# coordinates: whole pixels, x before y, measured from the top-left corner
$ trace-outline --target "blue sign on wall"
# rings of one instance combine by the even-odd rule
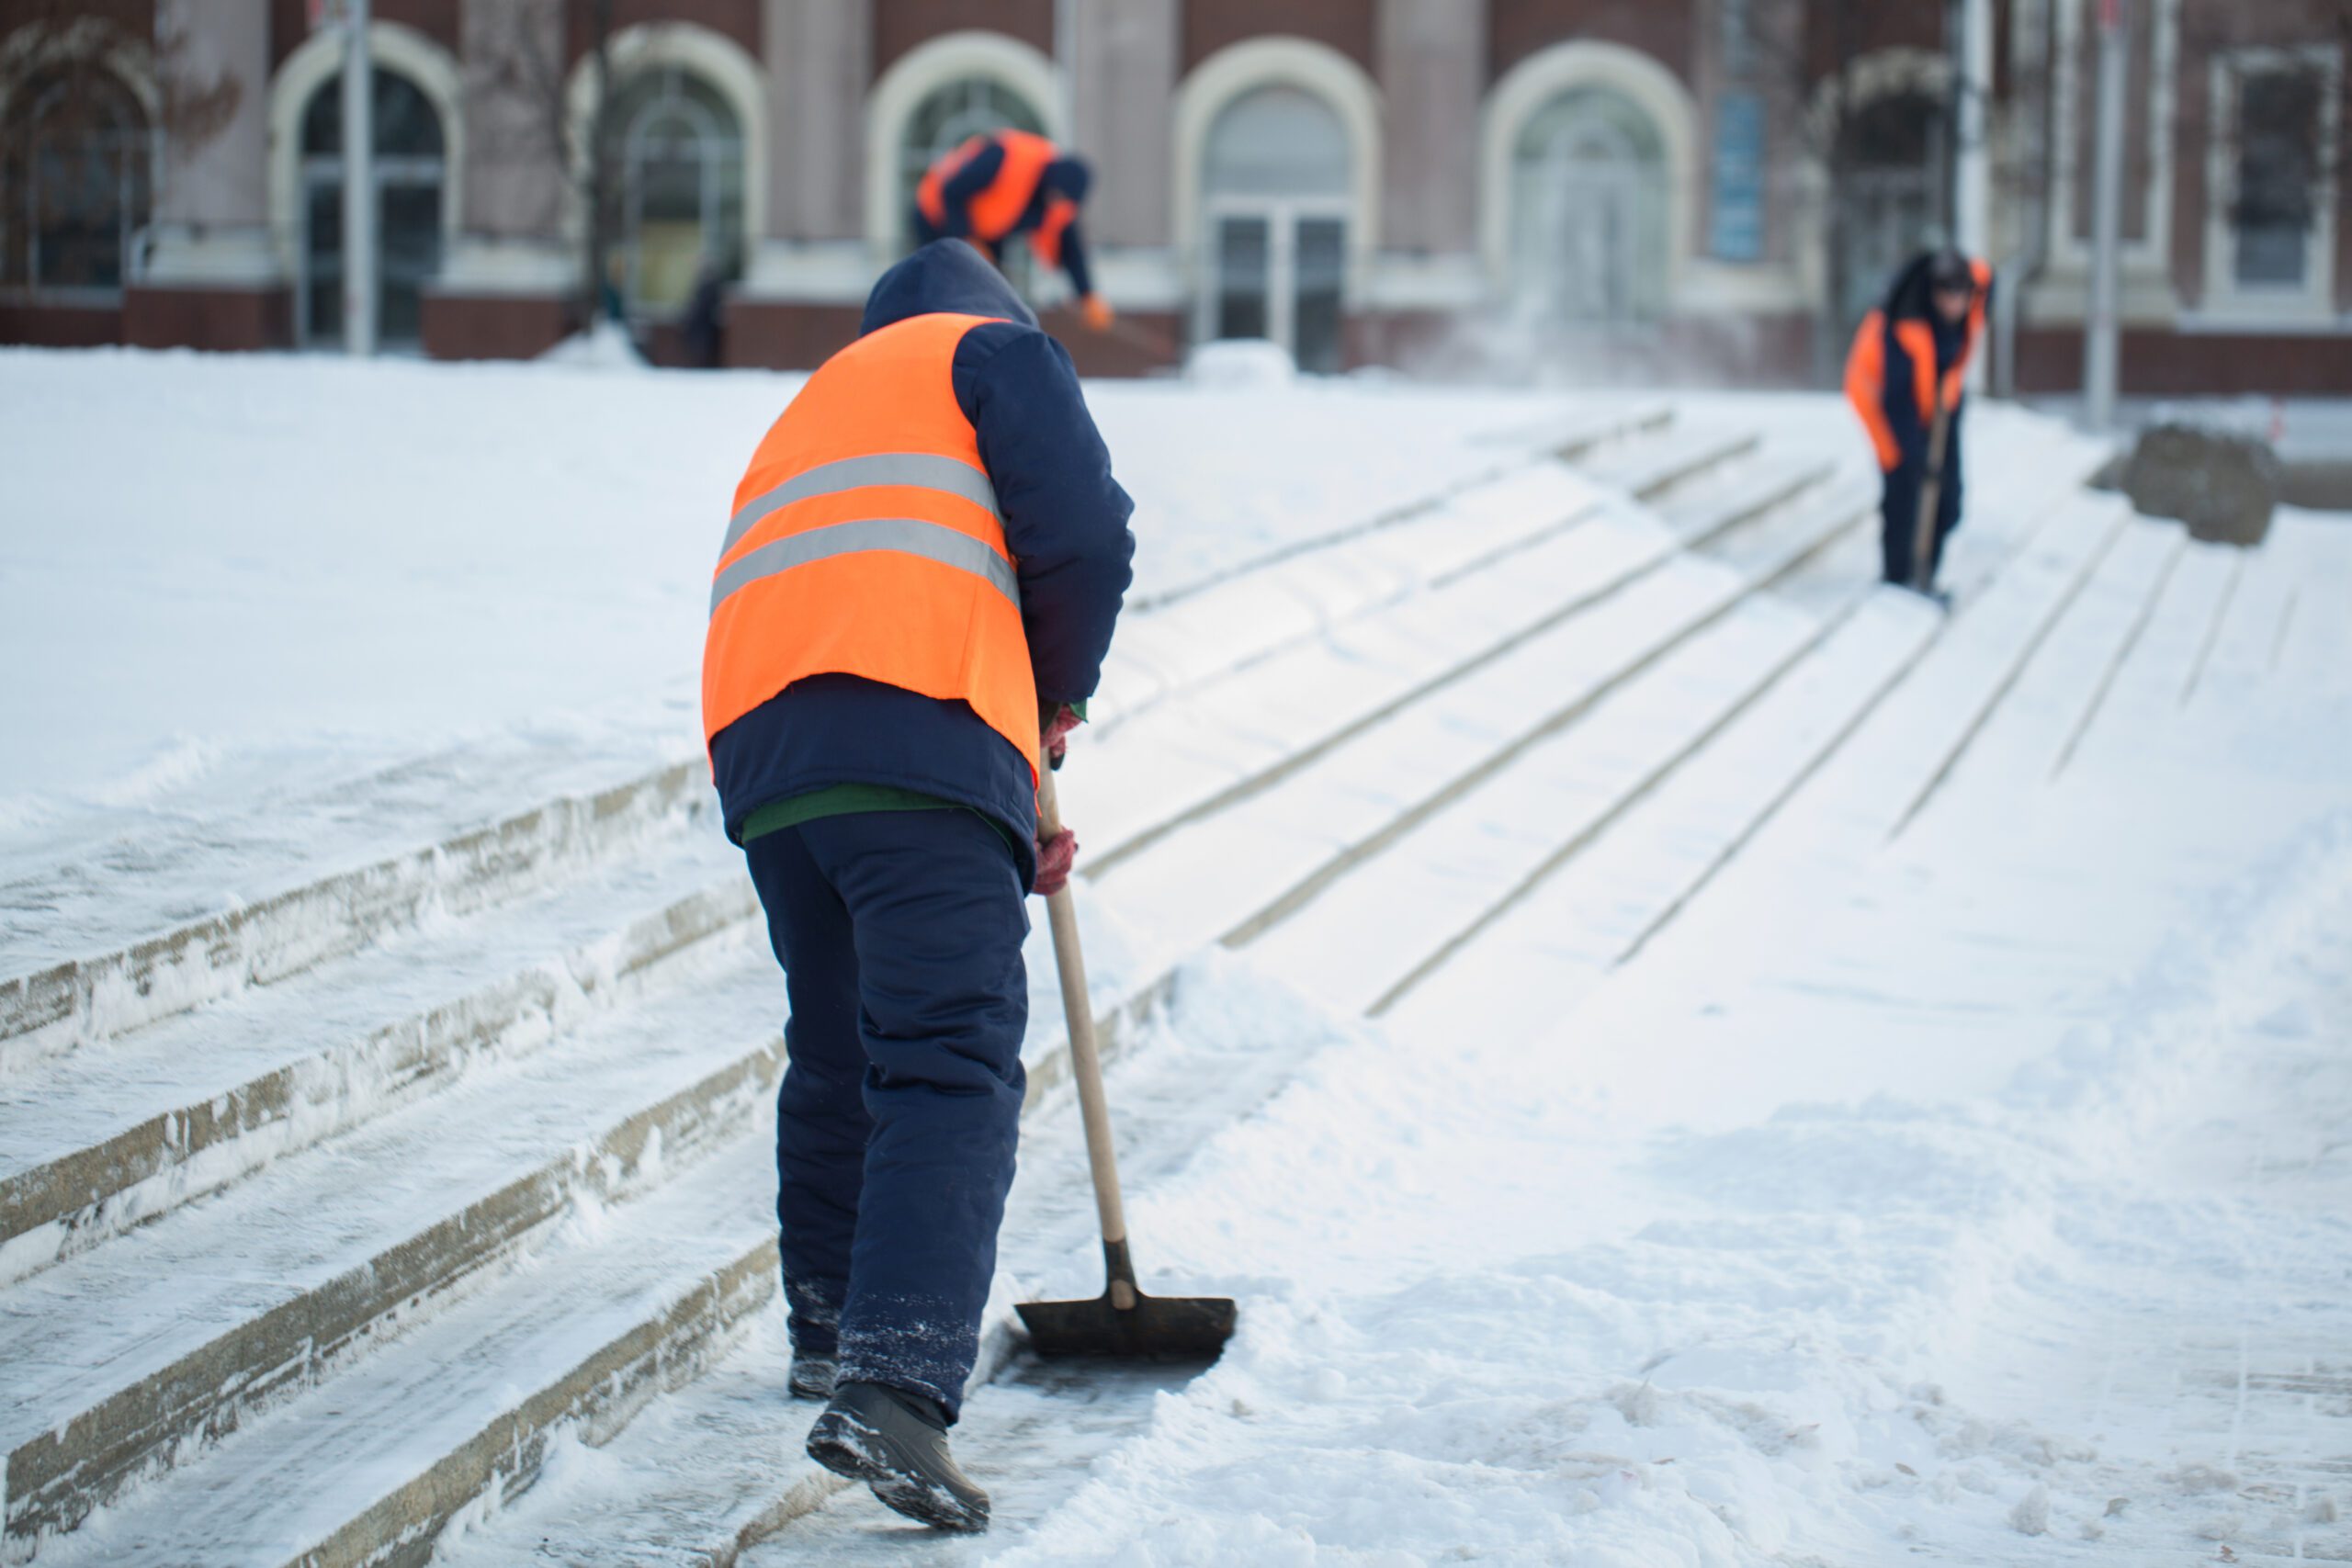
[[[1717,258],[1732,261],[1757,261],[1763,252],[1763,194],[1764,117],[1760,97],[1753,92],[1731,91],[1718,99],[1712,164],[1710,235],[1712,252]]]

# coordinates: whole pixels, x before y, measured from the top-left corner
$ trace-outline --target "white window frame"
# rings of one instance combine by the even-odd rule
[[[1692,263],[1700,172],[1697,107],[1679,76],[1641,50],[1579,39],[1544,49],[1511,68],[1492,88],[1482,109],[1478,162],[1480,254],[1493,298],[1508,302],[1513,294],[1512,220],[1514,153],[1522,126],[1560,96],[1584,86],[1604,88],[1624,98],[1646,117],[1659,140],[1665,184],[1665,275],[1658,291],[1661,317],[1673,317],[1682,305],[1683,281]]]
[[[116,220],[120,283],[111,287],[50,284],[41,277],[40,189],[38,122],[51,107],[47,99],[35,101],[29,111],[36,129],[25,172],[25,209],[22,235],[9,234],[10,243],[22,243],[26,267],[25,292],[50,302],[107,304],[120,300],[124,287],[136,275],[138,237],[143,227],[134,203],[136,164],[143,158],[149,160],[149,204],[152,210],[153,194],[152,157],[154,137],[143,100],[118,74],[107,73],[141,118],[141,123],[129,130],[117,129],[105,134],[120,155],[116,178]]]
[[[1355,220],[1351,199],[1343,196],[1296,197],[1273,195],[1226,194],[1207,196],[1202,206],[1204,260],[1203,287],[1195,292],[1194,342],[1224,341],[1217,333],[1221,255],[1217,243],[1222,220],[1231,218],[1263,220],[1268,224],[1267,302],[1267,338],[1296,358],[1297,232],[1302,220],[1334,219],[1342,225],[1342,265],[1355,236],[1349,231]],[[1343,270],[1342,288],[1342,325],[1348,307]]]
[[[2343,65],[2342,51],[2334,44],[2234,49],[2216,54],[2210,62],[2209,102],[2211,124],[2228,132],[2208,136],[2203,290],[2199,314],[2201,325],[2212,325],[2216,317],[2256,325],[2299,322],[2335,325],[2335,157]],[[2318,131],[2320,164],[2312,226],[2306,237],[2306,269],[2301,285],[2275,286],[2240,283],[2235,271],[2236,230],[2231,215],[2235,205],[2239,138],[2237,125],[2241,80],[2249,73],[2300,67],[2319,69],[2323,78]]]
[[[1332,201],[1345,225],[1341,302],[1343,320],[1359,310],[1381,223],[1382,102],[1378,89],[1357,63],[1329,46],[1285,35],[1249,39],[1224,47],[1194,66],[1178,85],[1173,118],[1174,178],[1171,183],[1170,231],[1176,256],[1194,297],[1195,321],[1215,319],[1201,312],[1201,301],[1214,286],[1213,232],[1207,227],[1212,197],[1206,189],[1206,153],[1214,128],[1226,108],[1260,87],[1291,87],[1318,98],[1333,114],[1349,141],[1351,190],[1343,197],[1268,199]]]
[[[321,188],[342,186],[345,165],[342,153],[311,153],[299,145],[300,121],[320,93],[343,90],[339,73],[312,89],[296,121],[298,171],[300,197],[297,205],[300,265],[295,270],[294,341],[299,348],[317,345],[310,329],[311,298],[316,280],[312,276],[310,220],[313,195]],[[442,219],[445,261],[448,243],[447,221],[452,207],[448,121],[441,121],[444,152],[439,157],[421,154],[377,155],[369,161],[375,186],[378,250],[382,251],[381,210],[385,192],[394,188],[432,189]],[[442,111],[427,85],[403,70],[378,63],[371,68],[402,79],[418,90],[438,117]],[[378,255],[374,271],[379,291],[383,287],[381,254]],[[393,346],[412,349],[415,344],[405,341]],[[339,347],[341,340],[325,340]]]
[[[690,77],[726,102],[723,91],[687,68],[663,63],[643,73],[659,80],[659,91],[638,106],[620,133],[617,175],[621,209],[618,233],[606,238],[624,256],[624,281],[619,289],[631,317],[644,319],[655,314],[642,303],[644,265],[642,241],[648,128],[659,116],[675,116],[691,129],[695,152],[697,218],[706,248],[719,231],[731,157],[735,175],[741,176],[746,159],[740,129],[730,131],[705,104],[681,91],[682,84]],[[747,251],[752,241],[748,234],[734,237]],[[640,75],[623,85],[624,91],[634,87]]]

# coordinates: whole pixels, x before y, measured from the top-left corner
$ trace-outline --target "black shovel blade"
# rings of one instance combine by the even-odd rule
[[[1015,1303],[1037,1354],[1044,1357],[1085,1356],[1143,1360],[1214,1361],[1235,1331],[1238,1307],[1230,1298],[1151,1297],[1134,1289],[1134,1275],[1125,1241],[1104,1246],[1110,1278],[1103,1295],[1089,1300]],[[1125,1307],[1114,1303],[1123,1295],[1133,1302]]]
[[[1238,1309],[1234,1300],[1224,1298],[1159,1298],[1136,1294],[1132,1308],[1117,1308],[1109,1292],[1091,1300],[1017,1303],[1017,1308],[1037,1353],[1046,1357],[1084,1356],[1148,1360],[1215,1360],[1235,1331]]]

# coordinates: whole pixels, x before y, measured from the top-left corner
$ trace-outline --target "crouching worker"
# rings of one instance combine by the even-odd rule
[[[1884,304],[1867,314],[1854,340],[1846,368],[1846,393],[1867,430],[1883,472],[1883,575],[1885,581],[1931,593],[1946,539],[1960,520],[1962,501],[1961,426],[1966,367],[1983,331],[1992,280],[1987,264],[1949,250],[1922,254],[1896,274]],[[1917,560],[1925,486],[1937,485],[1927,560]],[[1940,411],[1945,427],[1940,453],[1936,450],[1935,429]]]
[[[970,138],[939,159],[919,184],[914,226],[920,243],[944,237],[967,238],[998,262],[1006,243],[1023,235],[1042,265],[1066,271],[1086,322],[1094,331],[1108,331],[1115,318],[1112,306],[1093,287],[1080,216],[1092,182],[1091,166],[1039,134],[1003,129]]]
[[[1075,840],[1035,840],[1040,754],[1057,760],[1095,682],[1130,576],[1130,512],[1066,355],[976,249],[944,240],[887,271],[867,300],[860,337],[816,371],[763,439],[738,490],[713,587],[702,685],[706,730],[728,834],[743,846],[790,998],[778,1127],[781,1247],[796,1395],[828,1401],[808,1440],[819,1463],[864,1482],[897,1511],[945,1529],[985,1529],[989,1501],[956,1467],[946,1443],[972,1370],[1023,1103],[1025,894],[1056,891],[1071,873]]]

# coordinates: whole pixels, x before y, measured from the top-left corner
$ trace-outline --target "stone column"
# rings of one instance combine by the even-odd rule
[[[763,0],[763,58],[775,144],[769,149],[766,233],[759,238],[742,292],[750,298],[842,303],[863,299],[874,262],[865,244],[865,102],[872,73],[873,0]]]
[[[1087,203],[1086,223],[1091,240],[1102,246],[1164,246],[1170,242],[1173,100],[1178,71],[1180,22],[1178,0],[1076,0],[1078,65],[1072,141],[1076,151],[1093,161],[1098,182]]]
[[[774,144],[769,148],[766,231],[756,242],[743,281],[730,295],[726,316],[725,355],[728,364],[796,367],[812,367],[852,338],[881,258],[871,254],[865,241],[865,107],[873,78],[874,0],[761,0],[761,49]]]
[[[1385,105],[1382,245],[1388,248],[1428,254],[1475,251],[1479,118],[1485,61],[1485,7],[1462,6],[1454,0],[1378,0],[1377,38],[1379,76]]]
[[[566,232],[566,186],[569,177],[554,127],[570,77],[562,0],[463,0],[460,15],[460,68],[463,75],[464,165],[448,171],[459,203],[458,236],[437,279],[426,291],[423,322],[424,347],[435,357],[514,357],[539,354],[561,338],[571,323],[582,264],[576,239]]]
[[[282,286],[281,267],[270,241],[267,183],[267,106],[270,71],[269,0],[159,0],[154,9],[157,50],[164,72],[198,95],[223,85],[234,89],[233,107],[225,123],[198,141],[171,135],[164,140],[153,210],[153,243],[141,282],[147,287],[266,288]]]
[[[769,238],[811,241],[858,240],[864,235],[865,102],[872,73],[873,19],[871,0],[763,0],[763,58],[776,145],[770,162]]]
[[[1487,7],[1446,0],[1378,0],[1376,36],[1378,75],[1384,104],[1379,249],[1362,301],[1369,317],[1359,342],[1377,345],[1374,356],[1393,361],[1442,334],[1450,317],[1480,304],[1487,291],[1478,256],[1477,207],[1479,114],[1485,82]]]

